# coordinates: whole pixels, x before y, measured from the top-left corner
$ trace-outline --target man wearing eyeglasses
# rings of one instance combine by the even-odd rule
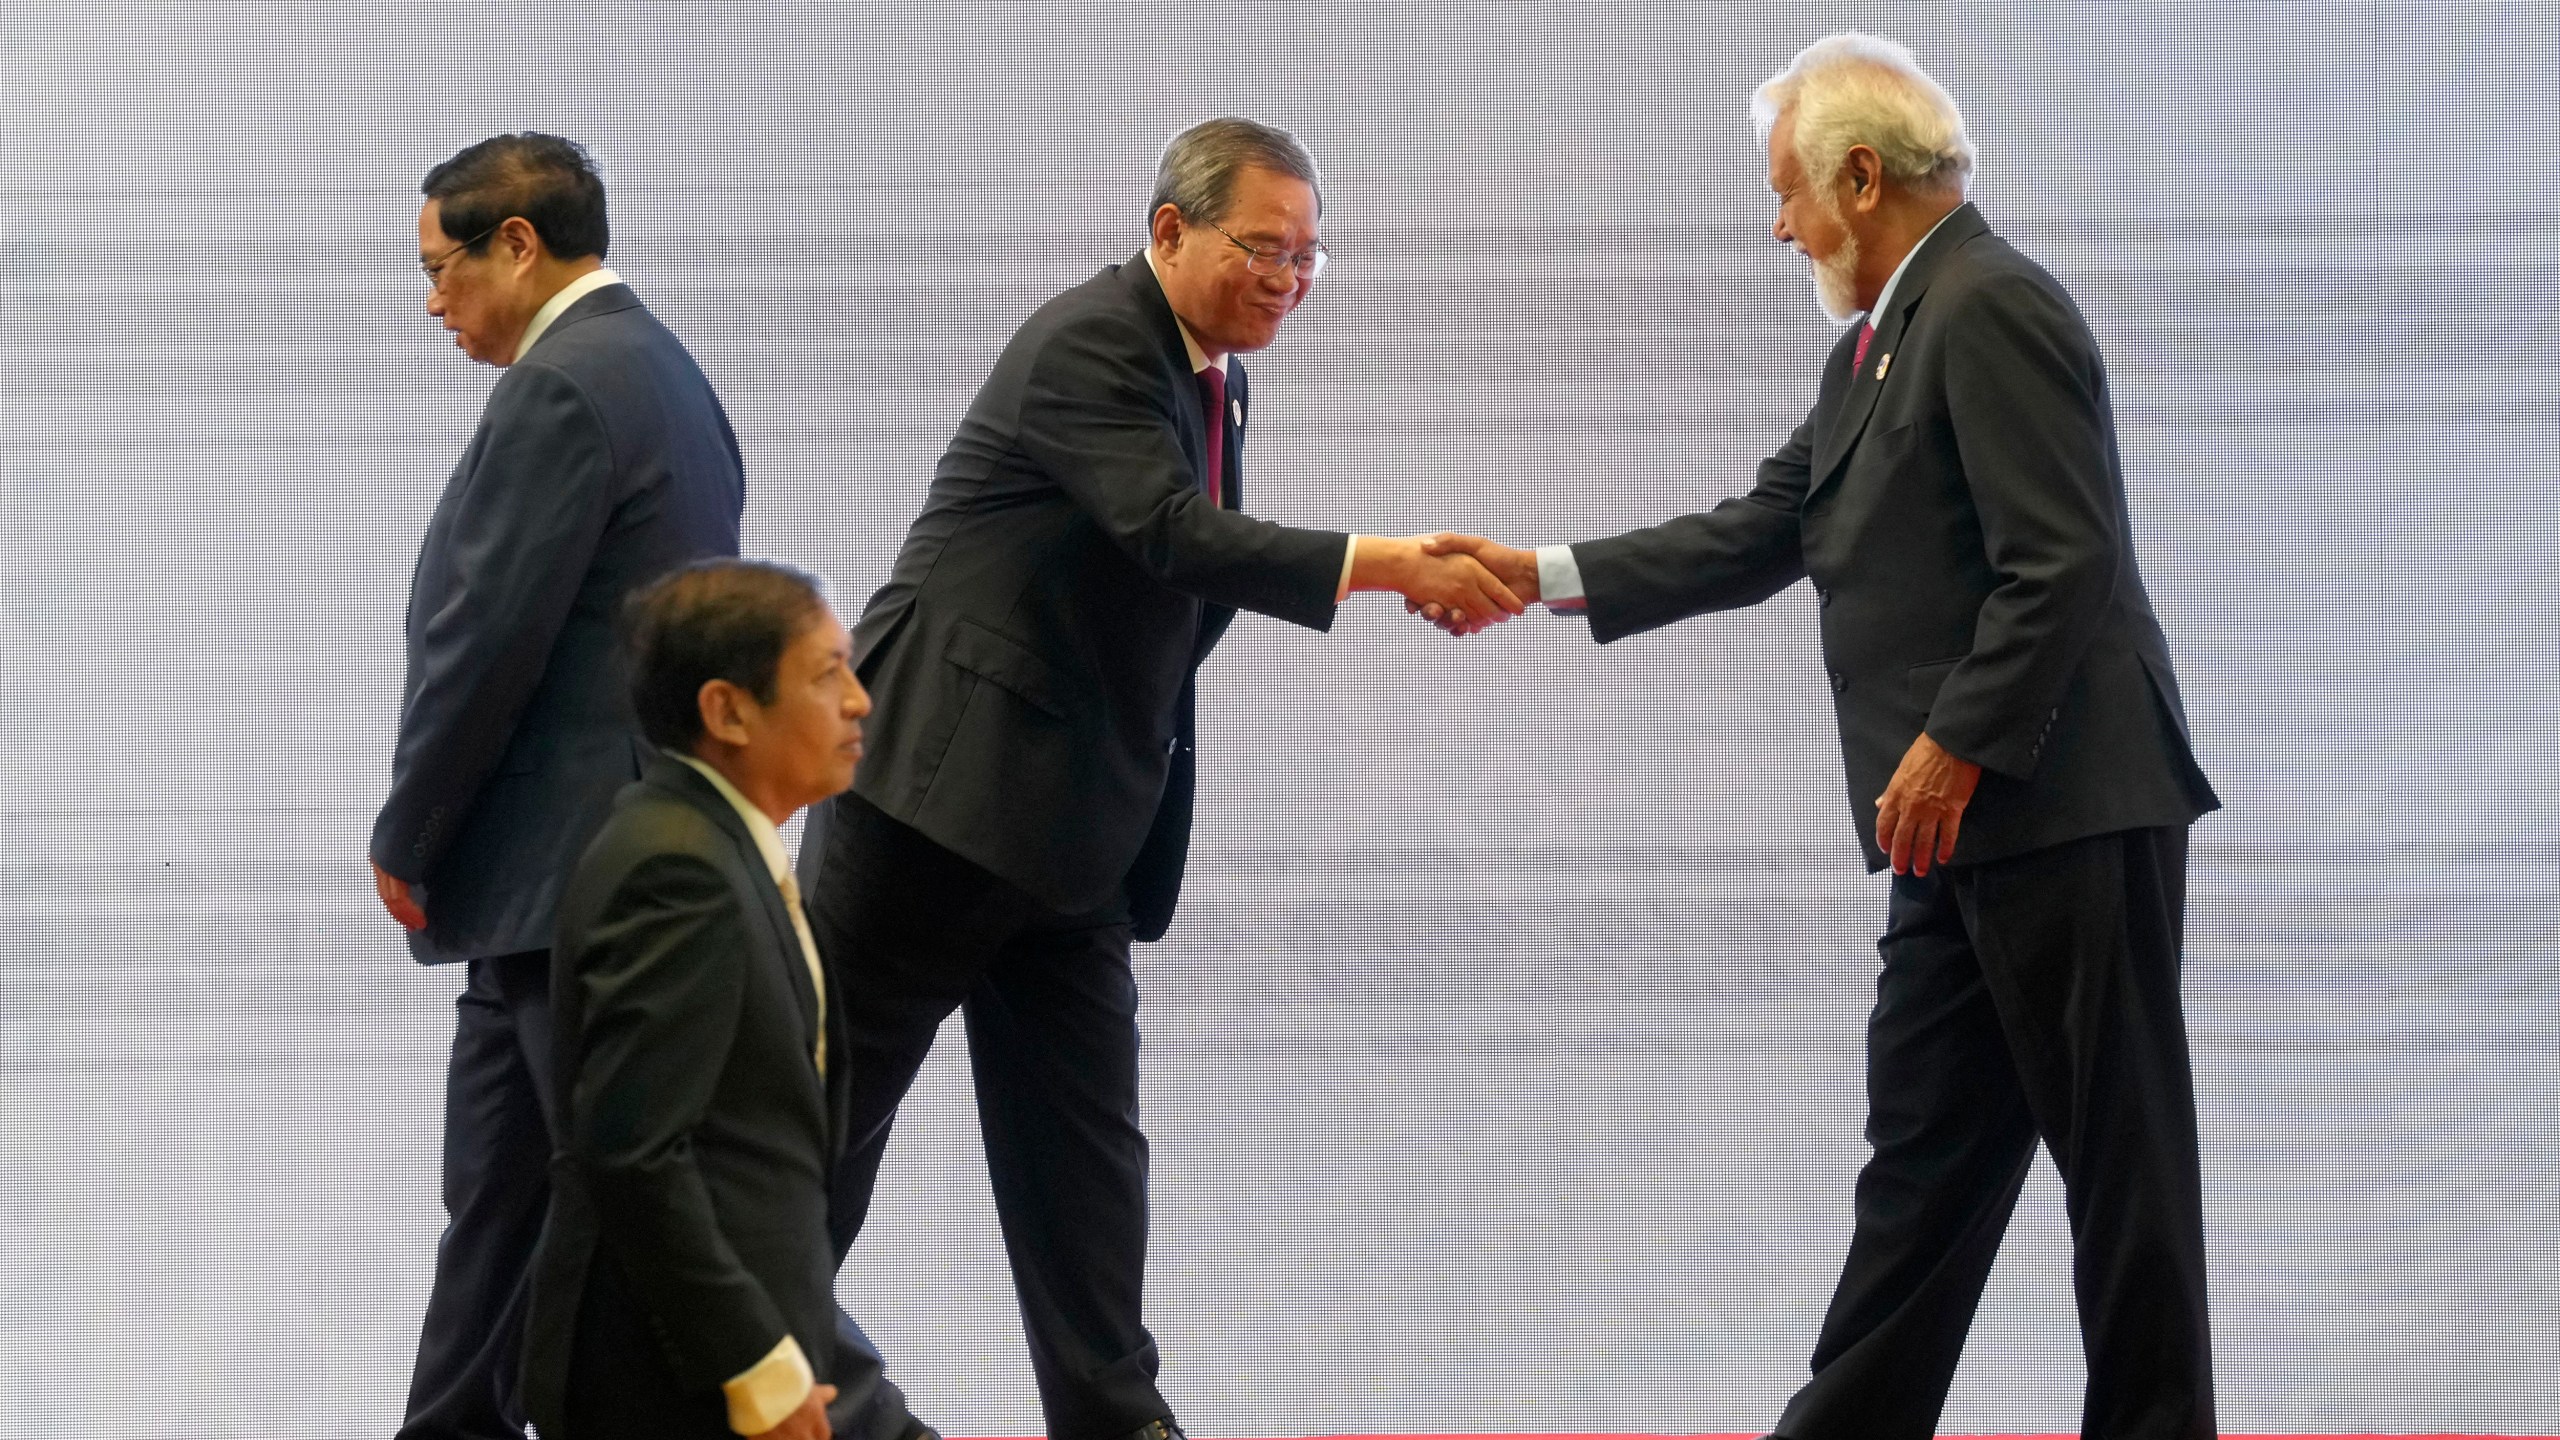
[[[556,135],[499,135],[466,148],[427,173],[417,228],[428,308],[468,357],[503,370],[427,528],[409,593],[406,678],[391,784],[369,846],[377,891],[420,962],[465,967],[447,1083],[442,1189],[448,1214],[421,1333],[402,1440],[486,1440],[525,1433],[516,1391],[528,1268],[550,1196],[551,1012],[547,977],[556,903],[566,878],[622,788],[640,775],[638,732],[615,651],[615,621],[627,593],[694,558],[737,554],[744,483],[739,453],[717,395],[682,345],[603,262],[610,239],[603,184],[587,152]]]
[[[1445,597],[1469,630],[1515,615],[1522,603],[1480,566],[1439,566],[1419,542],[1282,527],[1242,513],[1241,440],[1253,413],[1240,355],[1269,345],[1325,267],[1316,162],[1287,131],[1231,117],[1203,122],[1172,139],[1159,163],[1147,249],[1048,302],[1018,330],[963,419],[892,572],[856,627],[857,666],[876,703],[857,786],[815,818],[801,858],[814,929],[840,975],[854,1096],[832,1218],[840,1258],[862,1225],[892,1118],[946,1015],[964,1012],[989,1167],[1049,1434],[1057,1440],[1164,1440],[1176,1433],[1142,1311],[1147,1145],[1138,1125],[1136,1000],[1129,946],[1166,933],[1181,882],[1194,802],[1194,672],[1240,608],[1322,630],[1354,589]]]

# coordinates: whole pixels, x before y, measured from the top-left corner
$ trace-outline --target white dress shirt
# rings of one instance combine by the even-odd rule
[[[1586,608],[1585,590],[1569,545],[1555,544],[1536,547],[1541,598],[1551,611],[1576,614]],[[1956,211],[1951,209],[1905,254],[1880,291],[1874,306],[1858,319],[1863,325],[1871,315],[1888,313],[1890,301],[1902,277],[1919,250]]]
[[[511,361],[521,361],[534,345],[566,309],[588,294],[611,285],[623,283],[621,277],[610,268],[601,267],[574,279],[547,300],[530,321]]]
[[[814,1373],[795,1337],[786,1332],[779,1343],[752,1367],[722,1384],[732,1430],[743,1435],[756,1435],[772,1429],[801,1405],[815,1384]],[[818,1040],[813,1058],[822,1077],[825,1070],[825,982],[814,938],[803,912],[785,848],[774,822],[710,765],[692,755],[674,756],[704,776],[740,816],[783,897],[818,999]]]

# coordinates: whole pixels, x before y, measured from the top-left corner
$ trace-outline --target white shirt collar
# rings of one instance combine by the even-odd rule
[[[1867,323],[1874,323],[1875,319],[1886,314],[1890,300],[1913,259],[1929,240],[1964,205],[1960,204],[1939,220],[1905,255],[1880,292],[1876,302],[1866,317]]]
[[[773,877],[778,881],[791,868],[777,828],[766,814],[752,803],[712,766],[693,755],[679,753],[674,756],[707,778],[744,820]]]
[[[573,280],[545,302],[530,321],[515,353],[514,360],[520,361],[566,309],[585,296],[607,286],[623,283],[621,277],[610,268],[600,267]]]
[[[1224,376],[1227,372],[1229,357],[1221,357],[1213,363],[1199,345],[1179,315],[1175,313],[1174,318],[1194,374],[1210,369],[1214,363]],[[1161,286],[1161,272],[1156,268],[1151,247],[1146,253],[1147,264]]]

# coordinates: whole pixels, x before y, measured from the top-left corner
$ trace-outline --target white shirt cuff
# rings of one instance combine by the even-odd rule
[[[740,1435],[759,1435],[773,1429],[800,1407],[816,1384],[814,1374],[796,1338],[786,1333],[779,1344],[754,1366],[723,1384],[730,1428]]]
[[[1569,613],[1583,611],[1587,606],[1582,577],[1569,545],[1555,544],[1536,547],[1541,601],[1552,611]]]
[[[1338,606],[1349,596],[1359,536],[1354,535],[1347,538],[1335,601]]]

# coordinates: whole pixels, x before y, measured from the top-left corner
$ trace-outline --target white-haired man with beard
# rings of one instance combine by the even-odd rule
[[[1474,554],[1520,596],[1584,614],[1601,643],[1813,582],[1857,827],[1870,869],[1894,871],[1868,1048],[1870,1158],[1856,1182],[1854,1237],[1804,1385],[1777,1425],[1786,1440],[1924,1440],[1932,1434],[1999,1242],[2041,1139],[2064,1179],[2088,1377],[2082,1434],[2093,1439],[2204,1440],[2215,1432],[2195,1113],[2179,986],[2188,825],[2219,804],[2193,756],[2168,650],[2135,563],[2104,367],[2091,332],[2059,283],[1991,231],[1966,196],[1975,156],[1956,105],[1899,44],[1850,32],[1816,42],[1758,90],[1753,106],[1780,209],[1772,232],[1811,260],[1823,309],[1853,327],[1832,347],[1811,412],[1743,494],[1702,513],[1597,542],[1523,550],[1453,535],[1433,547]]]

